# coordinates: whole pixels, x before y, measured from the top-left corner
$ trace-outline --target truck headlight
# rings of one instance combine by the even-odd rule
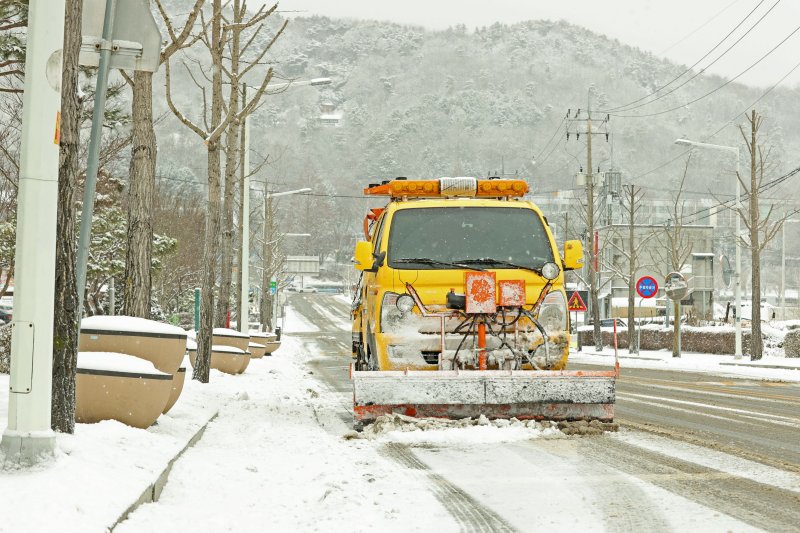
[[[380,328],[382,332],[390,331],[400,326],[413,307],[414,303],[413,299],[408,295],[401,295],[391,292],[385,292],[381,306],[381,321]],[[408,300],[412,304],[408,307]]]
[[[541,305],[539,312],[538,319],[540,323],[544,328],[547,333],[551,334],[560,331],[565,331],[567,328],[567,307],[564,295],[559,291],[553,291],[548,294]]]
[[[395,304],[398,309],[401,313],[405,314],[409,312],[413,309],[415,304],[414,300],[411,296],[407,294],[403,294],[398,297]]]

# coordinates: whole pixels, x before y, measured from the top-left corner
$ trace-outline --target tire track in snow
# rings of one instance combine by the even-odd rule
[[[800,494],[795,492],[751,480],[611,439],[604,439],[600,442],[593,439],[581,440],[581,450],[594,461],[607,465],[707,507],[761,529],[779,532],[795,532],[800,521]]]
[[[496,513],[481,504],[471,496],[440,475],[433,472],[425,463],[418,459],[406,445],[395,443],[388,443],[380,450],[388,457],[411,470],[417,470],[422,475],[426,475],[431,484],[435,496],[458,522],[462,531],[472,533],[516,532],[517,530]]]

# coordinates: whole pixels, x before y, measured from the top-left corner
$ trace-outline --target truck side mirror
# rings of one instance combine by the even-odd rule
[[[362,271],[371,271],[373,266],[374,260],[372,243],[368,241],[360,241],[356,243],[354,255],[355,268]]]
[[[584,265],[583,250],[581,240],[571,240],[564,243],[563,268],[566,271],[581,269]]]

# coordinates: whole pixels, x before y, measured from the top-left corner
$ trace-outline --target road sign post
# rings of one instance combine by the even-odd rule
[[[675,335],[673,347],[673,357],[681,357],[681,329],[680,325],[681,309],[681,300],[688,296],[689,292],[688,282],[682,274],[678,272],[673,272],[667,275],[665,282],[665,292],[668,298],[674,302],[676,306],[675,319]]]
[[[82,29],[83,43],[79,60],[82,66],[98,66],[89,144],[77,254],[76,274],[78,291],[78,321],[82,316],[95,193],[104,118],[109,70],[123,68],[153,72],[158,68],[161,43],[161,36],[150,9],[149,0],[84,0],[82,15]]]
[[[575,320],[577,340],[577,350],[582,352],[582,344],[579,332],[577,330],[578,316],[578,312],[587,312],[587,307],[584,298],[581,296],[580,291],[573,291],[569,298],[567,307],[569,312],[575,312]]]

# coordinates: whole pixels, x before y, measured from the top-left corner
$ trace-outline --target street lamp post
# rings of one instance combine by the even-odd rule
[[[276,244],[278,240],[267,241],[269,230],[269,212],[268,206],[270,198],[310,192],[311,188],[302,188],[300,189],[274,193],[268,193],[265,188],[264,199],[264,209],[263,214],[264,218],[263,233],[263,244],[262,261],[265,261],[267,256],[267,246]],[[270,281],[267,276],[267,265],[263,265],[262,278],[262,299],[267,286]],[[308,234],[286,234],[294,236],[308,236]],[[275,300],[277,300],[277,279],[276,282],[276,289]],[[263,329],[263,320],[262,327]]]
[[[735,244],[736,260],[734,276],[735,305],[736,309],[735,320],[735,359],[741,359],[742,355],[741,306],[741,246],[740,242],[741,230],[741,185],[739,181],[739,172],[740,152],[738,147],[719,145],[682,139],[676,139],[675,144],[679,145],[720,150],[735,154],[736,160],[736,227]]]
[[[240,258],[240,266],[242,278],[240,300],[239,331],[247,332],[248,317],[249,277],[249,251],[250,181],[250,162],[249,158],[250,146],[250,114],[244,118],[244,133],[242,161],[242,204],[243,220],[239,222],[242,224],[242,238]],[[269,86],[273,90],[286,89],[290,87],[307,85],[314,86],[328,85],[333,81],[329,78],[316,78],[309,80],[279,84]],[[247,101],[248,85],[242,83],[243,103]],[[291,191],[284,194],[295,194]],[[283,193],[278,193],[271,196],[276,196]],[[266,197],[265,199],[265,214],[266,212]],[[301,191],[305,192],[310,189]]]

